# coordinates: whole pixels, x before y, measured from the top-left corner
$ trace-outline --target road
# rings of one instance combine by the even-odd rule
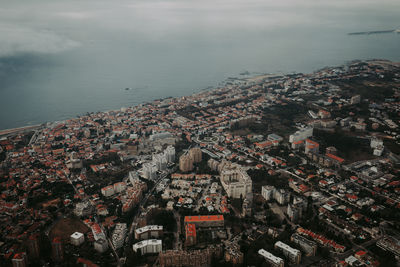
[[[128,242],[126,243],[130,244],[133,234],[136,223],[135,222],[137,221],[138,217],[139,216],[142,209],[145,205],[148,199],[154,192],[154,191],[163,179],[165,179],[167,176],[171,171],[163,174],[158,177],[158,178],[155,182],[154,186],[150,189],[138,204],[139,209],[138,210],[133,219],[130,228],[128,236]]]

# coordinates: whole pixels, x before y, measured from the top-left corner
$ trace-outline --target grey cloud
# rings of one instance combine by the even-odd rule
[[[38,30],[14,25],[0,24],[0,34],[1,38],[0,47],[0,57],[6,57],[29,53],[36,53],[47,54],[56,53],[77,47],[79,44],[78,42],[65,37],[61,36],[50,30]]]

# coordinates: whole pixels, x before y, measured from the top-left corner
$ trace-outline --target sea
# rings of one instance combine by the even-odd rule
[[[341,65],[353,60],[378,59],[400,61],[400,33],[394,33],[362,35],[347,35],[352,32],[400,29],[400,1],[342,0],[321,1],[313,0],[284,0],[280,1],[264,0],[140,0],[132,1],[80,0],[60,1],[46,0],[28,1],[2,0],[0,6],[0,130],[68,119],[91,112],[113,110],[171,96],[176,97],[188,95],[202,90],[221,86],[228,77],[240,77],[240,73],[247,72],[251,75],[274,73],[312,72],[324,67]]]

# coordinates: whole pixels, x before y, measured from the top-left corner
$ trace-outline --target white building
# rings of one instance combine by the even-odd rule
[[[152,162],[156,165],[157,169],[162,171],[167,169],[167,163],[168,162],[167,157],[165,154],[161,153],[159,154],[153,154],[152,158]]]
[[[279,189],[274,191],[274,197],[277,202],[281,205],[283,205],[289,202],[290,198],[290,192],[286,190],[282,189]]]
[[[96,240],[94,243],[94,247],[97,252],[102,253],[108,250],[108,244],[106,240],[101,238],[101,239]]]
[[[157,166],[152,161],[151,163],[147,163],[143,164],[142,172],[142,176],[147,179],[152,180],[154,180],[156,178]]]
[[[168,146],[166,150],[164,152],[165,156],[166,155],[168,163],[169,162],[174,162],[175,160],[175,148],[172,146]]]
[[[240,198],[241,195],[244,198],[247,194],[252,192],[252,181],[250,177],[244,169],[237,165],[231,165],[226,167],[221,171],[220,178],[221,183],[226,192],[229,197],[236,198]]]
[[[153,141],[167,138],[171,138],[174,136],[171,133],[167,132],[160,132],[162,133],[157,133],[150,135],[150,138],[149,136],[150,141]]]
[[[372,138],[370,142],[370,147],[372,148],[376,148],[382,146],[383,146],[383,141],[381,140],[382,139]]]
[[[142,227],[135,230],[135,239],[141,240],[140,239],[159,238],[163,233],[163,226],[153,225],[148,225],[143,227]]]
[[[133,251],[138,252],[140,252],[141,255],[153,253],[158,253],[162,251],[162,240],[152,239],[147,239],[149,240],[144,240],[134,244],[133,247]]]
[[[115,249],[118,249],[122,247],[124,243],[127,231],[127,224],[125,223],[117,223],[112,235],[112,242]]]
[[[258,254],[262,256],[271,266],[276,267],[283,267],[284,265],[284,261],[282,258],[274,256],[274,255],[263,249],[260,249],[258,252]]]
[[[297,131],[293,134],[289,136],[289,142],[292,143],[304,140],[312,136],[313,134],[313,128],[311,127],[306,127],[308,128],[303,128]]]
[[[78,232],[76,232],[74,233],[70,236],[71,245],[72,244],[74,245],[77,246],[81,245],[84,241],[84,237],[83,233]]]
[[[273,197],[274,199],[274,194],[275,188],[274,186],[266,185],[267,186],[262,186],[262,195],[266,201],[268,201],[272,199]]]
[[[299,250],[295,249],[280,241],[279,241],[274,244],[275,249],[279,249],[289,260],[291,263],[295,264],[299,264],[301,259],[301,253]]]

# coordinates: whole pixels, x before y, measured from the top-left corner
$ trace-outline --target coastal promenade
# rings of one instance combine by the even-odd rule
[[[43,126],[40,124],[36,125],[28,126],[16,128],[1,130],[0,131],[0,137],[2,137],[12,135],[23,132],[36,130],[37,129]]]

